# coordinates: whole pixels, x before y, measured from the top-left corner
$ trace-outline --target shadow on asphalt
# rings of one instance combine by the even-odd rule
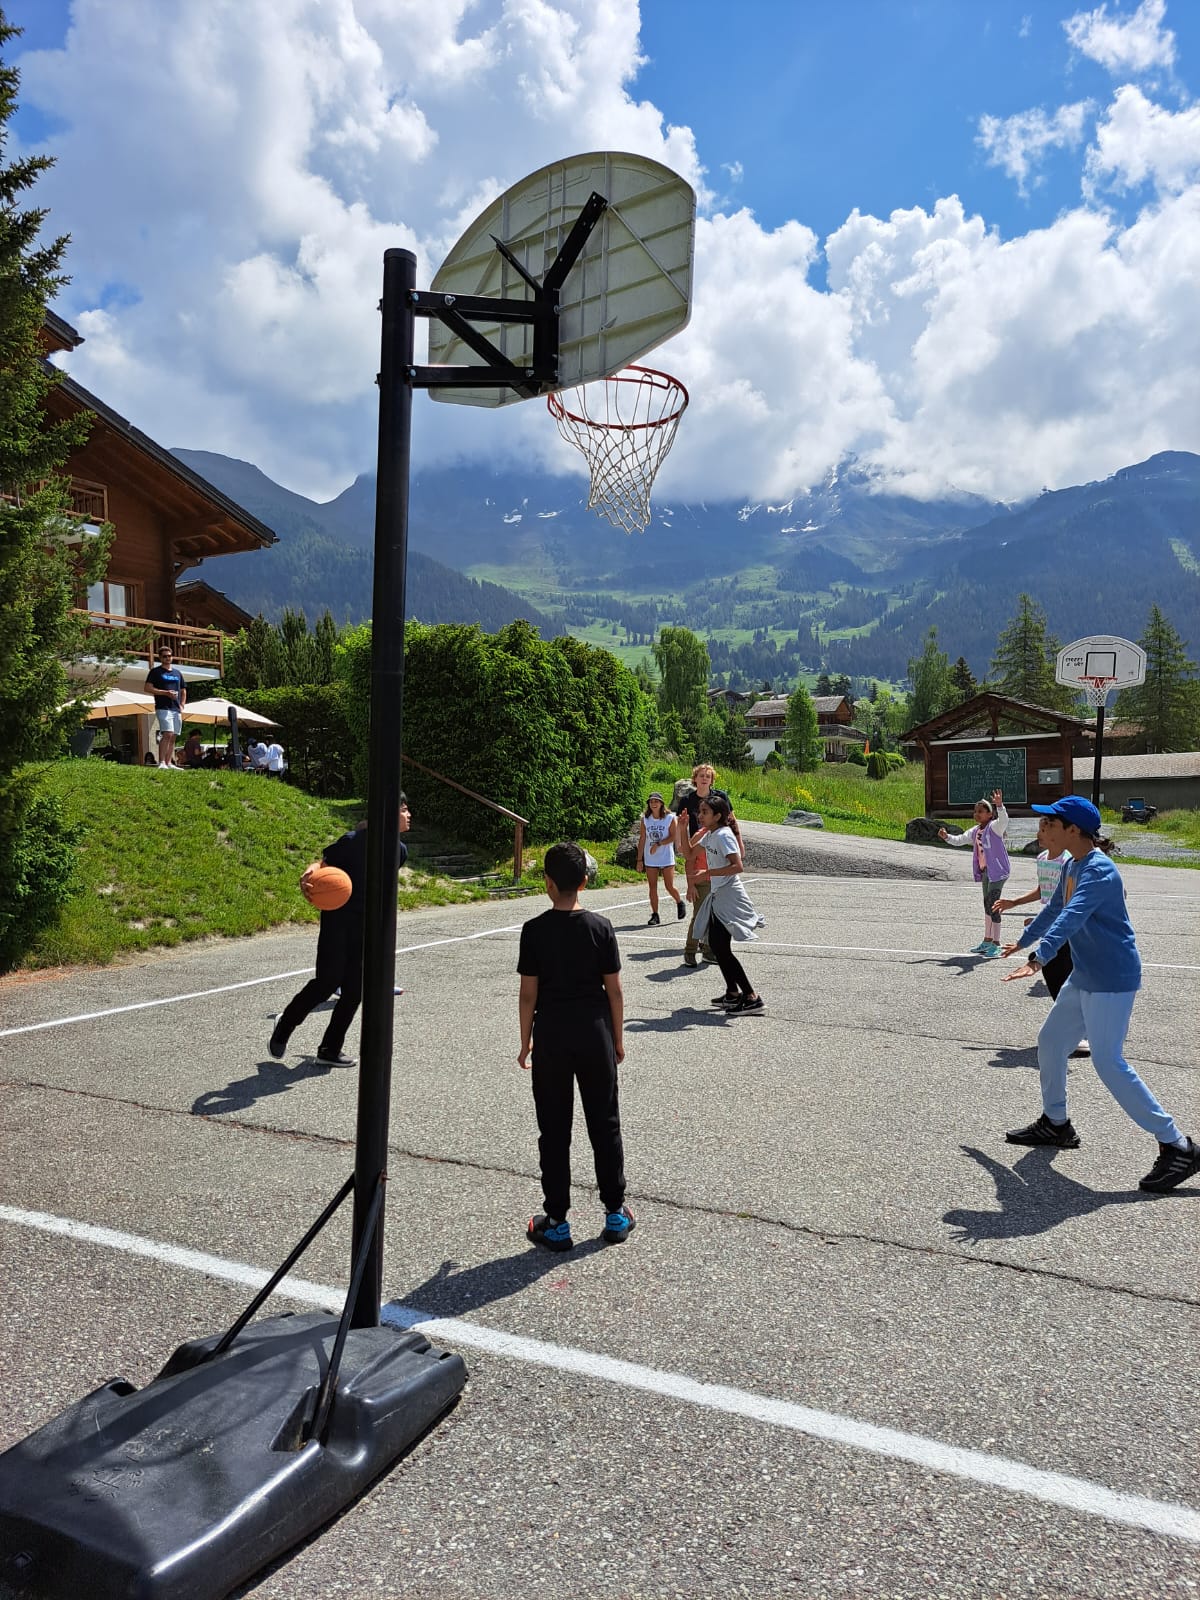
[[[992,1177],[1000,1209],[995,1211],[952,1209],[941,1220],[955,1230],[954,1243],[975,1244],[992,1240],[1030,1237],[1044,1233],[1064,1222],[1093,1213],[1108,1206],[1147,1202],[1163,1198],[1137,1190],[1097,1191],[1057,1170],[1052,1161],[1060,1152],[1050,1148],[1034,1148],[1023,1154],[1012,1169],[979,1149],[963,1145],[962,1150]]]
[[[965,1050],[969,1053],[986,1053],[990,1058],[987,1063],[989,1067],[1005,1069],[1028,1069],[1037,1070],[1039,1065],[1036,1045],[1024,1047],[1006,1047],[990,1045],[965,1045]]]
[[[232,1082],[223,1088],[205,1092],[196,1099],[191,1108],[192,1115],[207,1116],[247,1110],[260,1100],[287,1092],[297,1084],[309,1078],[330,1074],[333,1069],[313,1056],[293,1068],[273,1060],[260,1062],[254,1074]]]
[[[575,1262],[606,1248],[599,1237],[577,1241],[572,1251],[555,1253],[531,1244],[516,1254],[460,1270],[458,1263],[447,1260],[426,1280],[401,1296],[394,1297],[388,1304],[423,1313],[435,1313],[440,1316],[460,1316],[515,1295],[554,1271],[561,1272]]]
[[[626,1019],[624,1026],[625,1033],[678,1033],[695,1027],[720,1026],[729,1020],[724,1009],[714,1006],[704,1009],[698,1006],[681,1008],[665,1016],[654,1018]]]
[[[989,962],[990,958],[970,953],[960,955],[920,959],[912,964],[931,964],[956,970],[959,976],[966,976],[973,972],[980,966]]]

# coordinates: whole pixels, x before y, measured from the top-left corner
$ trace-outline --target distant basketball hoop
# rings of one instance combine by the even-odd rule
[[[650,494],[659,469],[671,449],[680,419],[690,400],[685,385],[664,372],[632,365],[602,381],[547,396],[547,406],[563,438],[577,448],[587,461],[590,474],[589,509],[594,509],[628,533],[644,531],[651,519]]]
[[[1092,781],[1092,801],[1098,808],[1102,797],[1101,780],[1106,702],[1111,690],[1136,687],[1145,681],[1146,657],[1143,648],[1135,642],[1114,635],[1093,635],[1075,641],[1059,651],[1056,662],[1056,682],[1078,691],[1096,711],[1095,742]]]

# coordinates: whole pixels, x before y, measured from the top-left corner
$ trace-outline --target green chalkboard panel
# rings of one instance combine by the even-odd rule
[[[1025,747],[973,747],[969,749],[947,751],[948,779],[948,803],[952,806],[972,805],[981,797],[989,797],[996,788],[1002,789],[1006,803],[1027,803]]]

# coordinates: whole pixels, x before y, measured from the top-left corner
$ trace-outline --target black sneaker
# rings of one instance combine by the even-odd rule
[[[647,926],[660,926],[660,917],[658,912],[653,912],[650,916],[648,920]]]
[[[283,1058],[287,1045],[287,1036],[281,1033],[278,1026],[272,1032],[268,1045],[269,1055],[278,1060]]]
[[[1035,1122],[1023,1128],[1007,1132],[1005,1136],[1007,1142],[1020,1145],[1039,1146],[1050,1146],[1067,1149],[1079,1148],[1081,1141],[1069,1119],[1062,1124],[1053,1122],[1043,1113]]]
[[[677,911],[676,909],[677,920],[683,920],[687,915],[687,909],[683,901],[681,900],[677,902]]]
[[[557,1221],[544,1214],[538,1214],[531,1218],[527,1227],[527,1238],[532,1242],[541,1244],[552,1251],[563,1252],[571,1249],[573,1245],[569,1221]]]
[[[322,1046],[317,1049],[316,1055],[318,1060],[327,1065],[345,1068],[356,1066],[356,1060],[345,1055],[340,1051],[331,1051]]]
[[[765,1009],[762,996],[757,994],[752,997],[741,995],[734,1001],[729,1003],[725,1008],[728,1014],[741,1014],[761,1012]]]
[[[1189,1138],[1187,1150],[1180,1150],[1177,1146],[1160,1144],[1158,1157],[1149,1173],[1139,1181],[1139,1189],[1152,1192],[1166,1192],[1178,1186],[1200,1171],[1200,1150],[1193,1139]]]
[[[740,998],[740,994],[736,991],[732,992],[726,991],[719,995],[712,997],[711,1004],[718,1006],[728,1006]]]
[[[602,1237],[607,1243],[614,1244],[625,1241],[636,1225],[634,1217],[627,1206],[623,1205],[620,1209],[614,1212],[607,1212]]]

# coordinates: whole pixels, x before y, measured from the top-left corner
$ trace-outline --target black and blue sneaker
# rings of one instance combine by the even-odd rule
[[[540,1244],[553,1251],[562,1252],[570,1250],[573,1246],[573,1241],[569,1221],[557,1221],[544,1214],[538,1214],[530,1219],[527,1229],[527,1238],[532,1242]]]
[[[607,1212],[602,1236],[605,1242],[615,1244],[625,1241],[636,1225],[635,1220],[628,1207],[623,1205],[619,1210]]]

